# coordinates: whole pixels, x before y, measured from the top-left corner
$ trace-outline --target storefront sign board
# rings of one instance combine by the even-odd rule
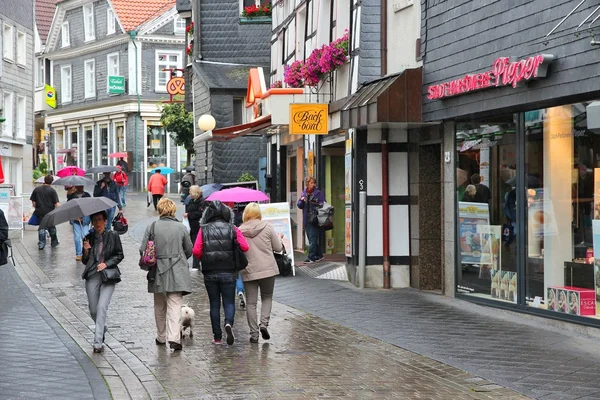
[[[288,202],[281,203],[259,204],[262,215],[262,220],[266,221],[272,225],[276,233],[282,233],[284,237],[283,242],[288,255],[292,261],[292,272],[295,277],[295,264],[292,237],[290,214],[290,207]]]
[[[52,108],[56,108],[56,91],[53,87],[49,85],[45,85],[45,100],[47,105]]]
[[[485,239],[478,226],[488,226],[490,222],[489,215],[489,204],[483,203],[459,202],[459,237],[461,252],[461,264],[481,264],[482,247]]]
[[[125,77],[121,76],[108,76],[108,92],[112,94],[124,94],[125,92]]]
[[[490,151],[489,147],[480,149],[480,171],[481,183],[487,186],[491,185],[490,184],[490,173],[489,175],[490,170],[489,166],[490,158]]]
[[[301,135],[310,134],[318,134],[323,135],[328,133],[328,104],[297,104],[290,104],[290,118],[289,133]]]
[[[528,81],[546,77],[548,67],[553,60],[555,56],[546,54],[541,54],[521,60],[512,62],[510,57],[503,57],[496,59],[492,66],[491,70],[484,72],[465,76],[456,80],[430,86],[427,89],[429,100],[436,100],[468,93],[479,90],[490,88],[510,85],[514,88]]]

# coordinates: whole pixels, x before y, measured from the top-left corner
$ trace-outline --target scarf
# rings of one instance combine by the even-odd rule
[[[313,188],[312,189],[308,189],[307,187],[306,192],[307,194],[312,195],[312,194],[314,191],[316,187],[317,186],[313,186]]]

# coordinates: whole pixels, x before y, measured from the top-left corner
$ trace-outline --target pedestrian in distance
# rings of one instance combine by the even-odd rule
[[[210,306],[210,316],[213,334],[213,344],[222,344],[222,329],[220,323],[220,311],[222,298],[225,320],[226,343],[233,346],[234,340],[233,328],[235,312],[236,267],[234,252],[234,234],[240,248],[244,252],[248,251],[248,245],[240,230],[232,222],[232,214],[230,209],[219,201],[214,201],[209,204],[200,222],[200,227],[193,251],[194,256],[201,260],[205,286],[208,294]]]
[[[316,216],[318,210],[326,200],[324,194],[316,185],[315,177],[309,176],[305,178],[305,188],[300,197],[297,204],[298,208],[303,210],[303,221],[304,227],[309,243],[309,251],[308,256],[305,262],[309,263],[318,262],[324,258],[319,243],[320,228],[316,219],[312,220],[309,215]]]
[[[190,273],[187,260],[192,254],[192,243],[189,235],[182,223],[175,218],[177,208],[175,203],[167,198],[163,198],[158,203],[159,220],[147,227],[140,248],[140,254],[143,254],[150,236],[153,235],[156,252],[157,264],[154,276],[149,272],[148,277],[148,293],[154,293],[154,308],[157,331],[156,345],[164,345],[168,341],[171,349],[177,351],[182,350],[180,335],[181,329],[181,311],[183,296],[192,293]]]
[[[107,210],[107,214],[108,216],[106,229],[110,231],[112,228],[112,222],[115,216],[116,208],[118,208],[119,212],[122,213],[122,205],[120,199],[118,187],[113,179],[112,181],[111,172],[105,172],[102,179],[97,182],[94,188],[94,197],[105,197],[110,199],[117,203],[117,205]]]
[[[124,159],[122,156],[117,163],[117,166],[119,166],[123,169],[121,170],[127,174],[129,174],[129,171],[128,164]]]
[[[165,176],[160,174],[161,170],[160,169],[156,169],[154,174],[150,178],[148,184],[148,191],[151,192],[155,211],[157,211],[157,205],[165,193],[165,186],[168,182]]]
[[[99,353],[103,351],[103,345],[107,328],[107,312],[116,284],[112,282],[103,282],[102,271],[106,269],[118,268],[119,263],[123,260],[124,256],[120,237],[116,232],[107,230],[108,212],[102,211],[91,215],[92,229],[83,242],[83,252],[82,263],[86,265],[81,278],[87,282],[85,284],[90,314],[95,323],[93,347],[94,353]]]
[[[128,184],[128,178],[127,174],[120,165],[116,165],[118,170],[113,176],[113,179],[117,186],[120,200],[123,207],[126,207],[126,191]]]
[[[270,335],[268,330],[275,282],[275,278],[279,273],[278,265],[273,255],[274,251],[283,252],[282,233],[277,234],[272,225],[262,220],[261,210],[257,203],[249,203],[245,208],[243,215],[243,223],[240,228],[250,248],[246,254],[248,261],[247,267],[240,272],[246,291],[247,306],[246,311],[247,319],[250,330],[250,343],[258,343],[259,332],[264,340],[270,340]],[[261,308],[260,325],[257,320],[257,304],[259,288],[261,296]]]
[[[9,251],[7,246],[9,226],[6,218],[4,213],[0,208],[0,266],[4,265],[8,263],[8,255]]]
[[[74,243],[76,254],[76,260],[81,262],[83,253],[83,240],[88,233],[89,227],[91,221],[89,215],[84,217],[75,219],[69,221],[73,228],[74,239]],[[73,199],[91,197],[89,193],[84,190],[84,186],[74,186],[75,191],[66,197],[68,202]]]
[[[200,226],[200,220],[208,204],[204,199],[201,188],[196,185],[192,185],[189,189],[191,200],[185,207],[185,212],[182,217],[188,218],[190,229],[190,234],[191,242],[195,244]],[[194,257],[192,269],[198,269],[201,267],[198,259]]]
[[[34,211],[34,215],[40,222],[44,216],[60,205],[57,192],[51,185],[54,179],[53,175],[46,175],[44,179],[44,184],[35,188],[30,197]],[[45,247],[47,239],[47,234],[45,229],[38,229],[38,246],[39,250],[43,250]],[[48,227],[48,232],[51,238],[51,247],[54,248],[59,245],[57,234],[56,227]]]

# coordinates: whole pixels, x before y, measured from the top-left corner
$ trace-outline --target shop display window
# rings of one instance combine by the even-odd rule
[[[167,165],[167,150],[166,135],[163,127],[159,125],[148,125],[147,130],[147,151],[148,167],[153,168],[157,166],[163,166]]]
[[[100,135],[99,134],[100,146],[100,165],[109,165],[109,161],[108,157],[109,151],[109,141],[108,124],[99,125]]]
[[[459,122],[456,126],[456,156],[458,247],[457,293],[512,303],[517,303],[518,277],[517,273],[516,218],[516,195],[517,153],[516,115],[511,114],[479,121]]]
[[[94,166],[94,151],[95,147],[93,142],[93,126],[88,126],[84,128],[85,148],[85,169],[88,169]]]

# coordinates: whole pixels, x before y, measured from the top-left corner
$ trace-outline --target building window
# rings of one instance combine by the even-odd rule
[[[3,24],[3,58],[9,61],[13,61],[14,57],[13,31],[13,27],[7,24]]]
[[[61,27],[61,40],[62,42],[61,47],[66,47],[70,46],[70,37],[69,22],[64,22]]]
[[[73,150],[72,154],[73,156],[73,164],[68,164],[71,165],[79,165],[78,161],[77,163],[78,157],[78,151],[79,147],[78,142],[78,129],[77,127],[73,127],[68,129],[69,134],[68,132],[67,138],[68,144],[67,146]]]
[[[177,69],[181,68],[181,52],[156,51],[156,77],[155,92],[166,92],[166,84],[170,77],[170,71],[163,71],[163,69]]]
[[[100,132],[99,137],[99,151],[100,149],[99,160],[101,165],[109,165],[108,155],[110,151],[109,145],[109,141],[108,124],[100,124],[98,127]]]
[[[95,74],[95,60],[87,60],[84,64],[84,76],[85,94],[85,98],[90,98],[95,97],[96,93]]]
[[[147,128],[147,153],[148,167],[151,168],[162,165],[167,165],[167,138],[163,127],[159,125],[159,122],[153,122],[151,126],[150,123]]]
[[[84,23],[84,31],[85,41],[95,40],[94,12],[93,4],[83,5]]]
[[[117,143],[117,151],[120,152],[125,152],[126,150],[125,124],[122,122],[115,124],[116,137]]]
[[[112,9],[110,8],[108,9],[107,10],[107,33],[108,35],[113,34],[116,32],[116,20]]]
[[[36,62],[37,62],[36,71],[36,86],[39,87],[44,86],[44,70],[45,60],[41,58],[38,58]]]
[[[186,21],[185,19],[178,16],[176,16],[174,20],[174,33],[177,35],[185,34],[186,30]]]
[[[27,62],[27,41],[25,33],[18,31],[17,32],[17,63],[22,66],[25,66]]]
[[[61,68],[61,103],[67,103],[72,101],[72,75],[71,66],[65,66]]]
[[[27,109],[26,105],[27,105],[26,97],[22,96],[17,96],[17,125],[16,130],[17,138],[21,139],[25,139],[26,135],[27,115]]]
[[[243,100],[238,98],[234,98],[233,101],[233,125],[241,125],[243,122]]]
[[[112,53],[107,56],[107,65],[108,75],[111,76],[119,76],[119,53]]]
[[[84,129],[85,161],[85,169],[91,168],[94,164],[94,151],[95,149],[93,137],[93,126],[85,126]]]
[[[14,111],[13,104],[13,93],[9,92],[4,92],[3,107],[3,117],[7,120],[3,124],[3,135],[8,136],[13,136],[13,122],[14,114],[13,116]]]
[[[242,0],[242,3],[243,7],[247,7],[255,5],[260,6],[270,3],[270,1],[268,0]]]

